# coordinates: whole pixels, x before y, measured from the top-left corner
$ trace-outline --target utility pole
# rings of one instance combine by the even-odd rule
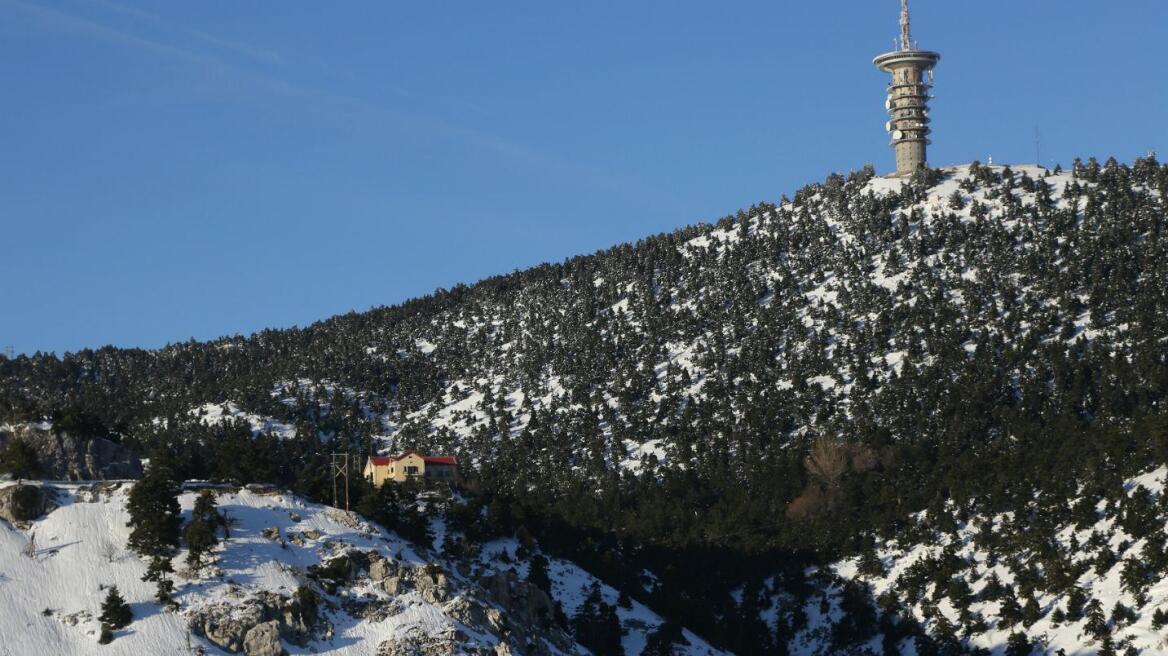
[[[333,487],[333,507],[339,507],[338,490],[338,478],[344,478],[344,492],[345,510],[349,512],[349,488],[350,458],[348,453],[333,453],[331,456],[331,467]]]
[[[8,345],[3,348],[3,353],[7,360],[14,360],[14,348],[12,345]]]

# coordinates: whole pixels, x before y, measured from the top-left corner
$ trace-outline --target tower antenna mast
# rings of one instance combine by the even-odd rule
[[[912,46],[910,24],[910,15],[909,11],[908,0],[902,0],[902,7],[900,20],[901,34],[901,50],[906,51],[911,50]]]

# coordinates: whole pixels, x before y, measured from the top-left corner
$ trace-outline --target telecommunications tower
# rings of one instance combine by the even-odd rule
[[[928,102],[933,79],[933,69],[941,58],[939,53],[918,49],[911,39],[908,0],[902,0],[900,23],[901,33],[898,50],[877,56],[873,62],[880,70],[892,75],[885,106],[892,118],[885,125],[896,153],[897,176],[911,176],[916,170],[927,166],[927,147],[930,143]]]

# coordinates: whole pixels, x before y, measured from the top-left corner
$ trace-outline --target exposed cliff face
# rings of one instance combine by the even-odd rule
[[[124,446],[102,437],[82,435],[67,431],[58,430],[46,423],[0,427],[0,449],[13,439],[20,439],[32,446],[44,471],[43,475],[46,479],[75,481],[80,480],[129,479],[141,477],[142,466],[138,456]]]
[[[11,485],[0,488],[0,519],[13,523],[30,521],[50,512],[55,506],[55,489],[36,485]]]

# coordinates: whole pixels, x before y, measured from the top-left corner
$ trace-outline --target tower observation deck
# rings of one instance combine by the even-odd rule
[[[873,62],[880,70],[892,75],[885,106],[891,117],[886,126],[896,153],[897,175],[908,176],[927,165],[927,146],[931,143],[930,138],[928,103],[932,86],[933,70],[941,57],[937,52],[919,50],[911,40],[908,0],[902,0],[900,24],[901,30],[899,49],[876,57]]]

